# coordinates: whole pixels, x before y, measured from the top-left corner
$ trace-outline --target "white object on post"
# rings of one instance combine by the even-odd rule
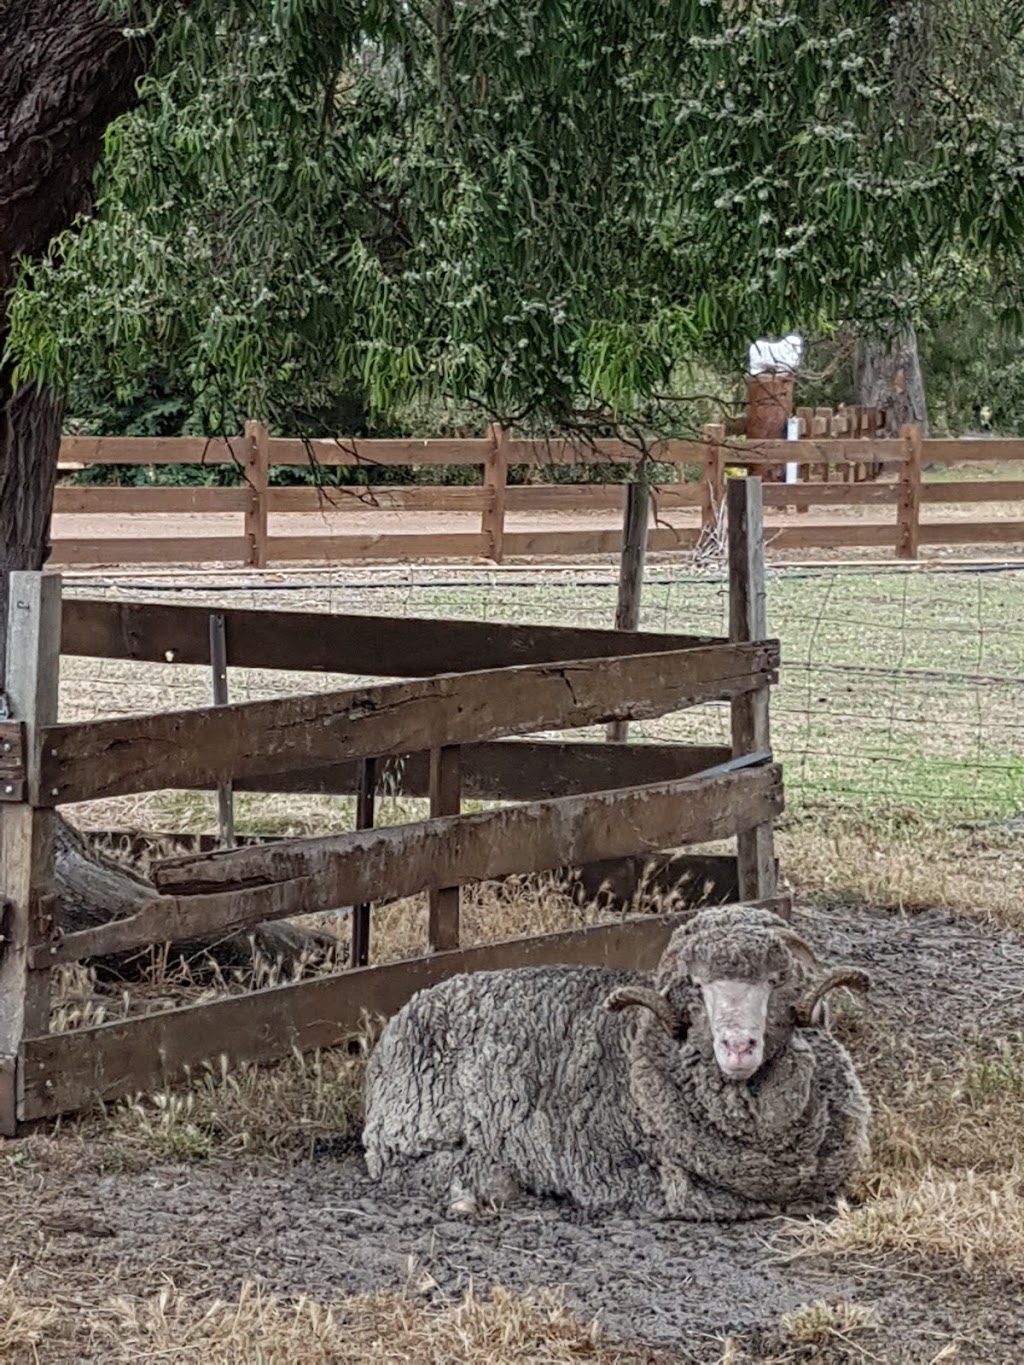
[[[796,416],[790,416],[787,420],[786,441],[797,441],[799,437],[800,418]],[[785,483],[790,484],[796,484],[799,480],[798,476],[799,466],[798,462],[787,462]]]
[[[766,373],[791,373],[797,370],[801,362],[803,351],[803,338],[796,334],[790,334],[780,339],[760,339],[751,344],[749,349],[748,368],[751,375]]]

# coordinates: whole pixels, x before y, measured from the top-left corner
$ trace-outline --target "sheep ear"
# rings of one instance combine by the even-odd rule
[[[649,1009],[659,1020],[667,1033],[673,1038],[682,1039],[686,1033],[686,1021],[672,1005],[665,995],[658,992],[651,988],[638,986],[625,986],[616,989],[605,999],[604,1008],[610,1012],[619,1012],[634,1006],[639,1006]]]
[[[780,939],[795,958],[812,971],[820,970],[821,966],[813,950],[807,942],[793,930],[782,929],[777,931]]]
[[[798,1027],[812,1027],[817,1006],[828,992],[839,987],[843,987],[863,993],[868,991],[870,982],[866,973],[857,969],[849,968],[839,968],[829,973],[818,981],[801,999],[795,1007],[795,1021]]]

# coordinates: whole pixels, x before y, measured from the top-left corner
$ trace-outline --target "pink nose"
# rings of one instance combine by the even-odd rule
[[[730,1055],[740,1061],[752,1058],[757,1048],[757,1040],[747,1035],[727,1035],[723,1040],[724,1046]]]

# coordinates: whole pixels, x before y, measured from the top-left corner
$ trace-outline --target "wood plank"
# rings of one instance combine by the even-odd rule
[[[622,534],[620,529],[572,531],[543,530],[527,532],[505,531],[505,558],[560,558],[605,555],[616,555],[621,552]],[[699,541],[700,529],[697,525],[685,527],[653,527],[648,534],[648,552],[670,552],[693,549]]]
[[[906,424],[900,428],[901,439],[906,443],[908,457],[902,466],[900,472],[897,518],[896,556],[906,559],[916,559],[918,555],[921,499],[921,453],[922,435],[920,425]]]
[[[268,560],[273,563],[290,562],[327,562],[331,563],[368,560],[471,559],[486,558],[489,547],[487,537],[480,532],[414,533],[409,534],[383,532],[369,535],[273,535],[268,538]]]
[[[761,481],[751,477],[730,481],[727,489],[730,637],[736,643],[763,639],[767,634],[767,605]],[[754,899],[775,894],[775,864],[772,822],[768,819],[738,834],[737,863],[741,899]],[[734,756],[738,757],[770,748],[769,693],[766,689],[731,699],[731,730]]]
[[[835,439],[814,438],[800,442],[799,457],[801,462],[826,462],[839,465],[854,464],[868,460],[880,460],[892,463],[905,459],[905,447],[902,442],[895,440]],[[793,457],[792,442],[779,441],[750,441],[730,447],[729,463],[741,464],[755,462],[780,465]]]
[[[945,522],[921,523],[919,530],[919,540],[921,544],[942,545],[985,543],[996,544],[1024,544],[1024,521],[1012,521],[1008,519],[996,518],[986,522],[949,521]]]
[[[372,757],[358,761],[357,766],[358,773],[356,811],[356,829],[360,831],[373,828],[375,821],[375,799],[377,779],[377,763]],[[350,965],[355,968],[368,966],[369,959],[372,905],[368,900],[352,906],[351,917],[351,932]]]
[[[923,440],[922,445],[922,463],[941,463],[946,464],[1024,461],[1024,439],[985,439],[981,440]]]
[[[520,868],[511,849],[488,850],[504,831],[533,828],[540,819],[592,820],[606,808],[646,808],[649,798],[661,803],[687,796],[702,810],[709,802],[714,821],[721,820],[721,801],[731,792],[740,791],[739,800],[749,802],[751,790],[774,792],[774,778],[762,776],[770,770],[777,775],[768,750],[742,759],[730,759],[717,771],[705,771],[688,778],[529,803],[462,817],[441,817],[373,830],[383,851],[396,842],[404,848],[435,841],[443,850],[451,841],[454,862],[468,857],[458,839],[484,841],[480,852],[509,870],[540,871],[549,867],[582,865],[590,859],[551,863],[541,867]],[[324,875],[324,866],[349,857],[365,857],[369,834],[344,834],[253,842],[234,850],[213,849],[199,854],[161,859],[153,864],[152,877],[162,897],[204,895]],[[400,889],[387,895],[404,895],[416,877],[412,872],[387,873]],[[678,843],[651,847],[677,847],[696,840],[686,836],[692,822],[688,815]],[[631,844],[637,839],[635,831],[613,833],[613,841]],[[507,873],[495,869],[478,877],[475,872],[461,880],[487,880]],[[431,878],[431,884],[446,873],[440,867]],[[750,784],[739,780],[752,775],[763,774]],[[546,834],[541,841],[549,854]],[[371,874],[357,869],[359,877]],[[169,904],[164,898],[154,904]]]
[[[1024,503],[1024,480],[965,480],[961,481],[923,482],[921,489],[921,499],[923,503],[937,504],[1019,502]]]
[[[731,747],[676,744],[625,744],[516,740],[502,740],[461,746],[463,795],[479,800],[525,801],[642,784],[690,776],[723,763],[731,756]],[[324,768],[239,781],[234,785],[237,791],[282,792],[347,796],[359,792],[359,761]],[[377,794],[428,798],[429,794],[429,753],[420,751],[381,761],[376,778]]]
[[[896,532],[895,521],[884,523],[869,522],[857,520],[846,523],[816,523],[785,527],[766,526],[766,544],[768,550],[798,550],[810,548],[871,547],[882,546],[893,548]]]
[[[660,852],[592,862],[579,867],[558,870],[567,893],[582,896],[587,900],[610,899],[619,913],[630,913],[637,893],[674,893],[687,905],[734,903],[739,897],[736,858],[731,854]],[[131,829],[91,829],[84,832],[88,843],[100,851],[128,857],[134,861],[196,856],[217,851],[221,846],[217,835]],[[236,845],[262,845],[279,841],[286,836],[237,836]],[[372,828],[369,822],[356,828]]]
[[[266,426],[259,422],[247,422],[245,426],[244,467],[246,482],[247,504],[245,510],[244,531],[249,543],[248,566],[263,569],[268,564],[268,510],[267,497],[269,481],[268,448],[269,434]]]
[[[212,685],[212,695],[215,706],[225,705],[230,702],[224,622],[223,613],[213,612],[209,620]],[[218,824],[222,846],[231,847],[235,842],[233,789],[230,780],[218,783]]]
[[[210,563],[247,563],[249,543],[245,536],[223,537],[72,538],[57,538],[53,539],[50,564],[67,566],[76,565],[105,566],[164,563],[181,564]]]
[[[364,1013],[391,1015],[419,990],[460,972],[571,964],[653,970],[672,931],[688,917],[682,914],[620,920],[590,928],[510,940],[334,975],[122,1021],[26,1041],[21,1054],[26,1084],[22,1119],[34,1120],[76,1110],[99,1101],[168,1087],[211,1058],[226,1057],[228,1066],[271,1062],[300,1051],[339,1046],[360,1027]]]
[[[528,513],[585,510],[621,513],[624,505],[626,483],[600,484],[570,483],[559,484],[509,485],[506,494],[506,508],[507,512]]]
[[[651,895],[671,894],[688,906],[731,903],[739,898],[737,859],[731,854],[661,852],[653,855],[641,854],[622,858],[598,860],[578,868],[561,869],[556,873],[568,894],[612,904],[618,913],[631,913],[636,907],[636,895],[643,894],[646,902]],[[190,856],[217,851],[220,846],[217,835],[117,829],[85,831],[88,843],[105,853],[115,852],[135,860]],[[238,836],[236,844],[261,845],[277,841],[286,836]],[[359,923],[353,906],[353,929]],[[370,823],[356,828],[371,828]]]
[[[509,485],[506,495],[506,511],[518,513],[556,511],[605,511],[622,513],[627,483],[601,484],[573,483],[544,485]],[[684,508],[700,508],[703,492],[701,483],[676,483],[656,482],[651,485],[652,495],[659,509],[663,511]]]
[[[50,971],[33,967],[29,956],[33,945],[47,941],[51,931],[50,913],[55,857],[53,812],[34,808],[38,795],[38,736],[41,727],[55,722],[58,702],[60,621],[62,584],[58,576],[16,571],[10,575],[4,682],[8,709],[24,727],[27,787],[26,802],[0,804],[0,906],[3,920],[0,944],[0,1136],[13,1137],[18,1122],[20,1079],[15,1062],[24,1036],[45,1033],[49,1027]]]
[[[161,895],[130,917],[60,938],[38,952],[40,962],[58,963],[88,959],[163,941],[232,932],[264,922],[330,910],[337,906],[414,895],[432,886],[457,886],[498,877],[583,865],[600,857],[619,857],[729,837],[781,812],[783,805],[781,769],[772,765],[719,775],[555,800],[317,839],[287,840],[153,866],[160,885],[238,887],[242,881],[260,879],[261,885],[184,895]]]
[[[639,627],[648,530],[651,507],[651,495],[646,466],[640,466],[636,477],[628,486],[623,518],[623,542],[620,560],[615,626],[617,630],[635,632]],[[629,722],[615,719],[607,728],[607,739],[612,742],[626,742]]]
[[[491,447],[484,470],[484,482],[489,501],[482,511],[481,532],[488,538],[490,556],[497,564],[503,561],[503,543],[505,524],[508,471],[508,448],[509,438],[507,430],[498,424],[493,424],[487,429]]]
[[[725,497],[727,451],[724,444],[725,430],[721,424],[709,424],[704,427],[702,445],[703,456],[700,487],[701,495],[701,537],[714,533]]]
[[[447,745],[430,750],[429,790],[431,818],[458,816],[461,805],[461,781],[460,750],[458,746]],[[459,947],[460,939],[460,890],[458,884],[435,883],[430,886],[428,901],[428,945],[433,952],[449,951]]]
[[[95,465],[128,465],[241,464],[245,437],[239,436],[228,439],[199,437],[117,437],[65,436],[61,440],[58,459],[60,464]]]
[[[491,504],[491,493],[482,486],[460,487],[409,486],[326,485],[321,487],[270,487],[267,497],[269,511],[276,515],[296,514],[347,513],[366,511],[410,511],[423,512],[444,511],[469,513],[481,512]]]
[[[481,465],[486,461],[489,449],[489,440],[455,438],[418,440],[412,439],[358,439],[339,437],[335,439],[316,439],[308,441],[284,438],[271,438],[269,445],[269,460],[271,465],[305,466],[314,464],[323,467],[352,466],[400,466]]]
[[[635,464],[642,456],[643,452],[638,445],[615,438],[600,438],[590,441],[583,439],[553,438],[549,439],[515,439],[509,441],[508,458],[510,464],[528,464],[543,467],[547,466],[586,465],[605,463]],[[661,451],[663,443],[655,443],[655,449]]]
[[[414,677],[589,657],[599,657],[700,647],[725,641],[708,636],[490,622],[239,608],[224,608],[229,666],[394,677]],[[70,655],[192,665],[209,664],[208,609],[201,606],[73,598],[65,601],[61,652]]]
[[[613,438],[602,438],[592,442],[579,440],[555,439],[515,440],[510,443],[509,463],[545,466],[588,465],[598,463],[619,463],[626,465],[636,463],[643,453],[638,444]],[[655,462],[699,465],[701,461],[701,442],[691,440],[672,439],[650,442],[646,454]]]
[[[327,766],[349,759],[381,757],[425,748],[604,723],[614,719],[643,719],[763,687],[776,680],[779,654],[777,641],[746,645],[717,645],[680,651],[455,674],[328,693],[57,725],[42,731],[42,799],[55,804]]]
[[[55,489],[53,512],[59,515],[106,515],[119,516],[150,513],[163,514],[201,513],[206,514],[244,513],[249,501],[249,491],[243,487],[171,487],[167,486],[127,487],[95,485],[91,486],[62,486]]]
[[[897,499],[897,485],[890,483],[839,484],[804,482],[799,484],[780,485],[776,484],[765,485],[763,491],[763,501],[766,508],[793,506],[803,509],[820,506],[895,506]]]

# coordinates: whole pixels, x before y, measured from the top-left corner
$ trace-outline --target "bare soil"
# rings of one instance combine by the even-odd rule
[[[99,1358],[76,1354],[77,1331],[111,1294],[149,1296],[168,1278],[196,1298],[236,1296],[243,1281],[255,1275],[274,1293],[332,1303],[356,1292],[405,1288],[426,1304],[451,1301],[471,1285],[499,1284],[512,1290],[565,1285],[568,1301],[585,1320],[597,1315],[611,1339],[651,1345],[665,1361],[761,1360],[1012,1361],[1024,1360],[1024,1278],[1007,1263],[934,1251],[789,1258],[796,1243],[779,1223],[725,1227],[615,1220],[586,1224],[567,1208],[544,1204],[478,1221],[454,1220],[438,1209],[381,1197],[366,1176],[353,1134],[342,1133],[289,1164],[255,1156],[128,1168],[94,1126],[88,1144],[73,1132],[44,1134],[0,1147],[0,1199],[7,1209],[0,1247],[0,1279],[18,1261],[24,1293],[61,1302],[61,1324],[37,1350],[40,1361]],[[870,1004],[848,1006],[838,1024],[877,1107],[901,1101],[912,1069],[924,1065],[952,1078],[966,1052],[988,1040],[1020,1037],[1024,1008],[1024,937],[932,910],[911,915],[861,907],[804,908],[797,924],[829,958],[860,963],[873,977]],[[847,1341],[841,1334],[798,1348],[780,1323],[783,1314],[821,1300],[846,1300],[872,1310],[872,1325]],[[1024,1119],[1024,1098],[1008,1093],[1009,1118]]]

